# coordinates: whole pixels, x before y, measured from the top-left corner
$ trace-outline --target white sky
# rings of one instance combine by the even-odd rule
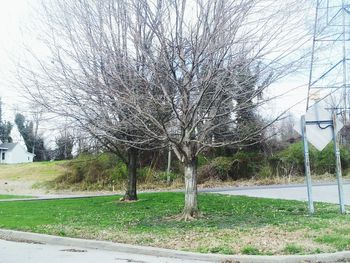
[[[3,112],[7,121],[14,123],[14,117],[17,112],[24,114],[28,118],[30,118],[30,114],[25,104],[25,100],[22,96],[21,92],[16,85],[15,74],[17,61],[20,61],[24,46],[24,39],[31,39],[32,37],[27,29],[35,18],[35,6],[40,0],[0,0],[0,83],[0,97],[2,98],[3,106]],[[39,132],[44,134],[47,132],[51,133],[52,128],[50,124],[46,124],[39,127]],[[18,130],[14,127],[11,134],[15,141],[22,142]],[[53,145],[55,139],[51,136],[44,136],[46,137],[50,137],[50,139],[46,138],[46,144]]]
[[[19,52],[21,48],[22,36],[25,32],[22,35],[20,28],[24,26],[29,20],[30,15],[29,0],[0,0],[0,77],[0,95],[4,104],[4,109],[6,116],[11,115],[12,117],[14,108],[21,105],[21,101],[19,98],[19,93],[17,92],[13,81],[15,68],[14,66]],[[36,2],[32,0],[31,3]]]
[[[5,116],[8,120],[13,121],[13,117],[16,110],[25,114],[25,107],[23,107],[23,100],[18,92],[14,81],[15,63],[17,59],[20,59],[21,50],[23,47],[23,39],[27,39],[31,37],[26,32],[25,27],[35,19],[35,4],[39,0],[0,0],[0,88],[0,92],[4,105]],[[307,90],[306,86],[296,88],[307,83],[307,74],[302,74],[286,81],[274,84],[269,91],[270,95],[283,93],[287,91],[294,90],[279,99],[272,102],[265,108],[269,114],[276,114],[290,107],[300,101],[302,101],[291,110],[297,115],[304,113],[305,109],[305,101]]]

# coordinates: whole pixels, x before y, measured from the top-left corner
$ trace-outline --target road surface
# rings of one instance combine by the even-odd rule
[[[130,254],[117,252],[98,250],[80,248],[76,248],[44,244],[34,244],[19,242],[0,240],[0,263],[17,263],[21,262],[26,263],[92,263],[100,262],[103,263],[191,263],[189,262],[200,263],[204,261],[185,260],[173,258],[168,258],[153,256],[134,254]]]
[[[232,188],[228,188],[208,189],[203,192],[209,192],[232,195],[243,195],[247,196],[268,198],[292,200],[307,201],[307,189],[305,185],[275,185],[271,186],[242,187]],[[328,184],[317,184],[312,187],[313,193],[313,197],[314,201],[324,202],[331,203],[339,204],[338,193],[338,188],[336,184],[326,183]],[[350,183],[347,182],[343,184],[345,204],[350,205]]]

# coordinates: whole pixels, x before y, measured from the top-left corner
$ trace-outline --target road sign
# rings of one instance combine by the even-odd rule
[[[305,115],[306,129],[307,139],[317,150],[322,151],[326,147],[333,138],[332,124],[332,112],[325,109],[317,103],[309,108]],[[337,134],[343,127],[343,123],[336,117],[335,133]],[[302,136],[302,131],[300,121],[293,127]]]
[[[294,129],[302,135],[304,150],[305,172],[308,191],[309,210],[310,214],[314,214],[314,209],[312,195],[312,187],[310,165],[308,143],[309,142],[315,146],[319,150],[321,150],[333,139],[336,164],[336,173],[338,188],[340,210],[343,215],[346,212],[344,203],[344,199],[342,179],[342,175],[340,153],[337,137],[337,134],[343,126],[342,122],[338,120],[335,111],[331,112],[326,110],[318,103],[311,107],[307,110],[306,114],[302,116],[299,125],[295,125]]]

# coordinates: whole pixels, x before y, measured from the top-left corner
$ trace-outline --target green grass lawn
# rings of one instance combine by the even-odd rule
[[[12,195],[1,195],[0,193],[0,200],[3,199],[10,199],[25,198],[31,198],[31,196],[26,196]]]
[[[118,197],[102,197],[78,199],[42,201],[24,201],[0,203],[0,228],[13,229],[65,236],[88,238],[162,247],[201,252],[233,254],[297,254],[330,252],[348,249],[350,244],[350,215],[339,215],[337,206],[333,205],[317,203],[316,208],[317,213],[313,216],[307,215],[307,206],[304,202],[221,195],[215,194],[200,194],[199,201],[202,215],[200,219],[188,222],[178,221],[175,216],[181,212],[184,197],[182,193],[148,193],[139,195],[141,201],[130,203],[122,203],[117,201]]]

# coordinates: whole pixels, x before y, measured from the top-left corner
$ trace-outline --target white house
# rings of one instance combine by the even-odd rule
[[[7,164],[26,163],[33,162],[34,154],[28,152],[23,146],[18,143],[1,143],[1,140],[0,143],[0,164]]]

